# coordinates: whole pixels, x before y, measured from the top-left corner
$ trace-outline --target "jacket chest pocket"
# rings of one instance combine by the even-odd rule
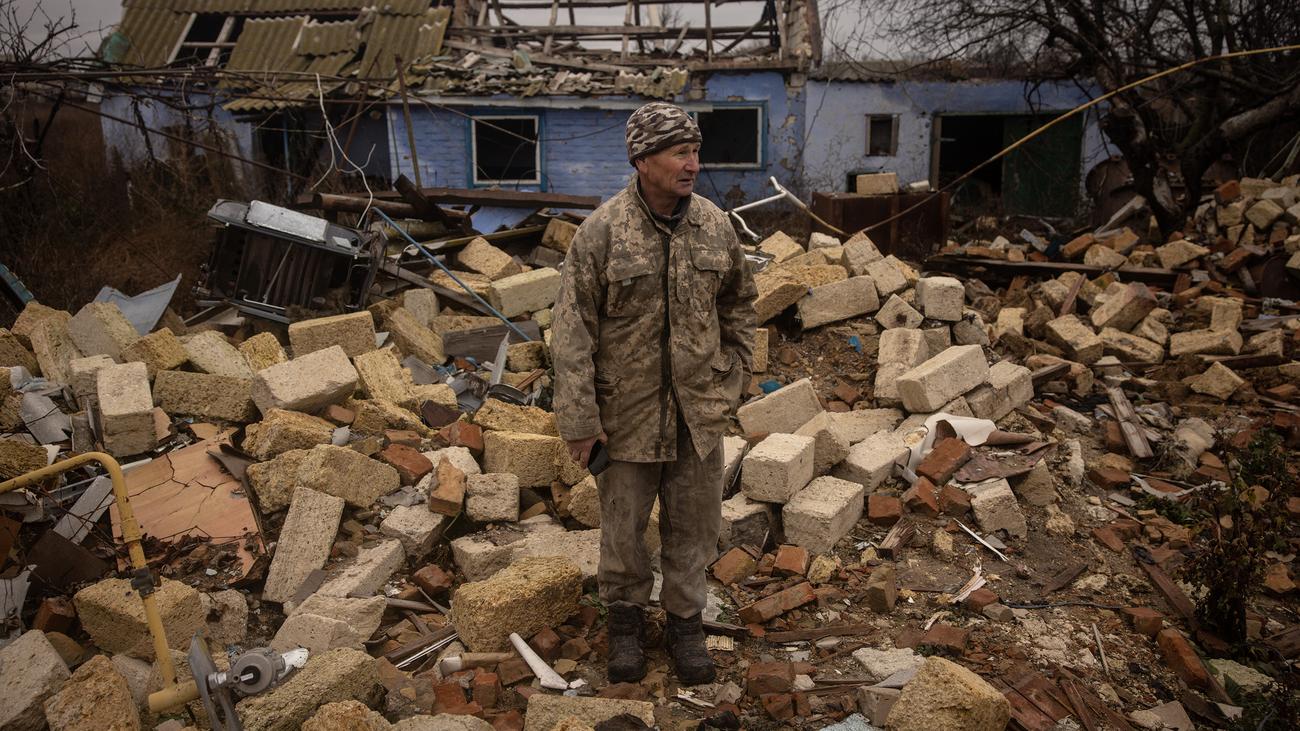
[[[659,268],[654,260],[644,256],[635,256],[610,261],[605,268],[606,290],[604,314],[609,317],[626,317],[654,310],[656,301],[662,298],[659,290],[662,286]]]
[[[685,268],[687,276],[678,284],[679,301],[691,303],[694,308],[711,310],[715,306],[717,294],[726,271],[730,263],[730,258],[727,251],[720,249],[713,249],[701,247],[693,247],[690,252],[690,266]]]

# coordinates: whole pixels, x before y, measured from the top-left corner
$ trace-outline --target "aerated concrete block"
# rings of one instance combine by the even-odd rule
[[[1048,342],[1062,348],[1070,359],[1086,365],[1096,362],[1103,355],[1104,345],[1100,337],[1076,316],[1072,314],[1056,318],[1045,324]]]
[[[401,542],[397,540],[383,540],[361,549],[357,556],[331,571],[317,592],[325,596],[347,597],[352,596],[370,596],[378,593],[404,562],[405,556]]]
[[[509,473],[518,476],[520,487],[548,487],[560,477],[556,456],[565,445],[559,437],[513,432],[489,431],[484,434],[484,454],[483,469],[488,473]]]
[[[519,517],[520,490],[518,477],[508,473],[490,473],[467,476],[465,512],[475,522],[516,522]]]
[[[815,479],[791,498],[782,509],[786,542],[806,548],[810,553],[817,554],[829,553],[840,540],[849,533],[861,516],[864,505],[864,488],[862,484],[824,475]]]
[[[879,308],[879,299],[872,279],[867,276],[859,276],[812,288],[808,294],[796,304],[804,328],[808,329],[874,312]]]
[[[137,361],[145,363],[151,381],[161,371],[178,369],[188,361],[188,354],[184,346],[169,328],[163,328],[139,338],[123,348],[121,358],[123,362],[133,362]]]
[[[818,413],[823,410],[810,379],[805,378],[794,382],[757,400],[745,404],[739,407],[737,414],[742,430],[747,434],[792,433]]]
[[[895,465],[901,463],[910,452],[899,436],[893,432],[879,432],[868,437],[850,448],[849,456],[832,471],[833,476],[862,485],[866,490],[871,491],[891,476]]]
[[[738,493],[722,503],[719,536],[719,544],[720,552],[725,552],[734,547],[749,545],[762,549],[766,537],[770,535],[775,523],[772,504],[752,500],[743,493]]]
[[[743,459],[741,475],[741,490],[752,499],[767,502],[784,503],[811,480],[814,474],[814,457],[816,441],[813,437],[789,434],[771,434],[749,452]]]
[[[877,400],[884,402],[897,402],[899,398],[897,380],[904,373],[924,361],[929,350],[924,331],[914,329],[895,328],[883,332],[880,337],[877,358],[878,365],[874,383],[874,395]]]
[[[1231,331],[1214,331],[1209,329],[1174,333],[1169,338],[1169,356],[1174,359],[1188,354],[1209,355],[1236,355],[1241,351],[1243,340],[1239,332]]]
[[[54,695],[67,680],[70,674],[63,660],[42,631],[30,629],[0,650],[0,728],[22,731],[40,731],[47,728],[43,707],[45,700]]]
[[[499,651],[509,647],[508,635],[513,632],[527,637],[544,628],[559,625],[577,610],[582,588],[582,576],[578,568],[565,558],[524,558],[484,581],[463,584],[455,590],[450,618],[461,639],[474,652]]]
[[[1014,494],[1007,480],[1000,478],[965,487],[971,495],[971,505],[980,529],[986,533],[993,533],[1004,529],[1010,537],[1023,538],[1027,535],[1027,525]]]
[[[87,399],[95,399],[97,389],[97,374],[102,369],[116,364],[111,357],[102,354],[75,359],[69,362],[69,371],[73,392],[79,404],[84,405],[88,403]],[[9,383],[5,382],[0,385],[7,387]]]
[[[880,409],[862,409],[839,413],[831,412],[831,417],[838,430],[846,437],[852,446],[875,434],[892,432],[903,419],[903,414],[899,409],[882,408]]]
[[[973,417],[998,421],[1015,409],[1028,403],[1034,396],[1031,370],[1007,361],[1001,361],[990,368],[988,382],[975,388],[963,397]]]
[[[252,399],[252,379],[170,370],[158,373],[154,386],[154,400],[170,415],[187,416],[231,422],[247,422],[256,419],[258,413]]]
[[[79,620],[96,647],[108,653],[129,655],[144,660],[153,660],[155,656],[153,642],[146,620],[142,600],[127,579],[104,579],[75,593],[73,600]],[[160,614],[169,645],[173,650],[188,647],[190,638],[205,625],[206,615],[199,591],[181,582],[163,578],[152,596]]]
[[[190,363],[198,370],[209,374],[245,378],[250,378],[253,374],[246,359],[221,333],[214,331],[205,331],[189,337],[184,342]]]
[[[1139,283],[1131,283],[1126,286],[1121,286],[1098,307],[1093,310],[1090,315],[1093,326],[1097,328],[1113,328],[1120,331],[1129,332],[1141,322],[1157,305],[1155,298],[1146,285]]]
[[[918,328],[924,320],[924,316],[896,294],[891,294],[888,299],[876,314],[875,319],[883,329],[911,329]]]
[[[758,247],[758,251],[771,255],[776,263],[785,262],[805,253],[804,248],[783,232],[777,231],[760,243]]]
[[[393,350],[389,347],[355,356],[354,361],[360,390],[367,398],[388,401],[409,410],[418,409],[414,391],[414,384],[410,372],[403,368]]]
[[[869,237],[864,233],[859,233],[850,238],[843,246],[844,251],[843,256],[847,268],[852,276],[860,276],[868,273],[867,267],[876,262],[881,261],[884,257]]]
[[[373,316],[368,310],[295,322],[288,325],[288,334],[294,357],[299,357],[335,345],[339,345],[350,358],[375,350],[376,340]]]
[[[68,323],[68,332],[79,351],[85,355],[106,354],[116,361],[122,362],[122,350],[139,338],[139,334],[115,304],[103,302],[91,302],[83,307]]]
[[[458,263],[466,269],[484,275],[493,281],[521,273],[522,268],[509,254],[494,246],[482,237],[477,237],[468,243],[457,256]]]
[[[283,603],[294,597],[311,572],[322,568],[328,558],[342,515],[345,503],[343,499],[302,487],[294,490],[291,504],[283,525],[264,585],[262,596],[264,600]]]
[[[263,332],[245,340],[238,346],[238,350],[245,359],[251,370],[255,373],[269,367],[289,361],[287,355],[275,335],[269,332]]]
[[[558,294],[561,274],[554,268],[541,268],[493,281],[489,289],[488,301],[506,317],[514,317],[546,308],[553,305]]]
[[[815,441],[814,454],[814,472],[818,475],[826,474],[847,456],[850,445],[848,439],[837,425],[830,412],[821,412],[795,431],[796,435],[813,437]]]
[[[441,536],[449,517],[430,511],[425,504],[407,506],[399,506],[393,509],[380,525],[381,534],[398,540],[406,555],[417,561],[427,556]]]
[[[871,277],[876,287],[878,294],[883,297],[904,290],[907,286],[908,282],[898,264],[900,263],[892,254],[880,260],[872,262],[866,265],[866,274]]]
[[[67,321],[58,317],[48,317],[34,325],[30,337],[31,346],[44,378],[54,384],[72,385],[70,366],[71,361],[82,358],[83,354],[77,348],[68,331]]]
[[[924,277],[917,282],[916,293],[918,307],[927,319],[955,322],[961,319],[965,298],[964,287],[960,281],[951,277]]]
[[[358,373],[340,346],[332,346],[260,371],[255,376],[253,387],[253,400],[263,415],[276,408],[312,413],[349,396],[356,390]]]
[[[905,408],[914,413],[926,413],[936,411],[950,401],[984,382],[989,370],[982,348],[976,345],[951,347],[898,377],[899,394]]]
[[[432,366],[441,365],[446,359],[442,336],[420,323],[415,315],[404,308],[398,308],[388,315],[387,325],[394,342],[402,353],[408,356],[413,356]]]
[[[1112,328],[1107,327],[1101,330],[1100,335],[1106,354],[1115,356],[1124,362],[1145,363],[1161,363],[1164,358],[1164,349],[1162,345],[1138,336]]]
[[[401,298],[401,306],[411,312],[419,323],[427,327],[432,320],[439,315],[440,307],[436,294],[432,290],[421,287],[417,287],[404,291]]]
[[[136,362],[111,366],[100,369],[97,374],[97,392],[102,430],[101,437],[107,452],[118,457],[136,455],[152,449],[157,445],[153,411],[153,402],[145,364]]]

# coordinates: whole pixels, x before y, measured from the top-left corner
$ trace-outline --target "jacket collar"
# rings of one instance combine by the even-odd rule
[[[667,228],[652,211],[640,193],[638,176],[634,173],[626,191],[649,221],[658,228],[667,230]],[[686,204],[686,210],[680,223],[688,223],[693,226],[698,227],[702,225],[701,215],[700,211],[701,207],[695,199],[696,195],[692,194]]]

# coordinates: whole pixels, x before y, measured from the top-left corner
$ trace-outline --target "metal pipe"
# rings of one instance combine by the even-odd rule
[[[452,279],[478,302],[485,307],[495,316],[500,319],[525,342],[532,342],[531,338],[506,317],[461,280],[421,244],[412,237],[390,217],[381,210],[373,209],[380,216],[411,245]]]
[[[119,463],[110,455],[99,451],[77,455],[23,475],[0,483],[0,494],[37,484],[49,478],[90,463],[98,463],[106,470],[111,480],[113,491],[118,508],[123,540],[126,545],[130,561],[137,578],[152,578],[142,546],[142,535],[130,504],[123,472]],[[165,631],[151,587],[142,592],[133,579],[132,585],[140,593],[146,620],[151,636],[164,688],[176,686],[176,676]]]

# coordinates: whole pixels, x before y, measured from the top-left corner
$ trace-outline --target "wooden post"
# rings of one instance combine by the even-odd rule
[[[552,0],[548,25],[554,27],[558,18],[558,6],[559,0]],[[547,35],[544,40],[543,55],[550,55],[553,41],[553,35]],[[572,5],[570,9],[572,12]]]
[[[712,0],[705,0],[704,6],[705,16],[705,35],[706,57],[709,62],[712,62],[714,57],[713,50],[713,34],[711,18],[711,10]]]
[[[422,184],[416,144],[409,103],[409,97],[405,80],[404,63],[400,56],[395,56],[400,92],[402,99],[402,106],[414,176],[417,188],[423,188]]]
[[[634,0],[628,0],[625,10],[625,15],[623,25],[626,26],[632,25]],[[628,59],[629,45],[629,35],[623,34],[621,40],[621,54],[620,58],[624,61]]]

